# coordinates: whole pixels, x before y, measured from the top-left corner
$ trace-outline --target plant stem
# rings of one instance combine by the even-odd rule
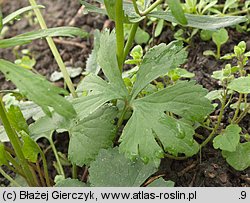
[[[0,168],[0,172],[4,178],[5,178],[9,181],[15,186],[17,187],[21,187],[21,185],[20,185],[11,177],[6,173],[5,174],[4,170],[2,170],[1,166]]]
[[[144,16],[148,14],[153,10],[165,0],[158,0],[151,5],[151,6],[141,13],[141,16]]]
[[[6,158],[13,166],[15,170],[15,171],[12,169],[14,172],[24,177],[25,179],[25,176],[23,170],[13,157],[7,152],[5,154]]]
[[[72,169],[72,177],[73,179],[77,179],[77,167],[74,163],[72,166],[73,166]]]
[[[121,115],[118,121],[117,126],[117,130],[119,130],[124,120],[124,118],[128,109],[128,107],[127,102],[126,102],[121,114]]]
[[[204,147],[206,144],[210,142],[210,141],[215,135],[217,131],[220,126],[222,119],[222,118],[226,104],[227,92],[228,92],[227,90],[224,92],[222,104],[220,111],[220,113],[218,117],[217,123],[214,128],[213,130],[204,142],[201,143],[200,148]]]
[[[139,25],[139,23],[136,23],[132,25],[128,39],[126,43],[125,49],[124,50],[124,54],[123,61],[125,61],[127,56],[128,56],[130,50],[133,44],[134,39]]]
[[[42,158],[43,165],[45,177],[45,179],[47,186],[51,187],[50,179],[49,176],[47,163],[46,158],[42,150],[40,150],[40,154]]]
[[[116,0],[116,7],[115,9],[116,13],[115,17],[116,35],[117,52],[117,56],[118,66],[121,72],[122,72],[123,68],[124,50],[124,28],[123,19],[124,15],[123,6],[123,0]]]
[[[41,171],[41,167],[40,166],[39,161],[37,161],[36,164],[37,169],[41,184],[43,187],[46,187],[46,184],[44,180],[43,175]]]
[[[164,156],[170,159],[179,160],[179,161],[187,159],[189,157],[183,156],[185,157],[177,157],[167,153],[165,153]]]
[[[220,59],[221,55],[221,46],[217,46],[217,53],[216,58],[219,59]]]
[[[140,15],[140,12],[137,5],[136,0],[132,0],[134,8],[136,13]]]
[[[234,123],[238,124],[246,115],[250,109],[250,105],[248,105],[240,115],[235,121]]]
[[[32,177],[31,175],[33,170],[30,169],[28,162],[25,158],[21,148],[21,144],[17,134],[16,133],[12,128],[9,121],[7,117],[6,110],[2,101],[2,97],[0,94],[0,117],[1,119],[6,132],[16,154],[18,159],[19,159],[20,163],[21,164],[26,178],[29,185],[32,186],[36,186],[36,182],[35,181]]]
[[[243,95],[241,92],[239,95],[239,99],[238,100],[236,110],[233,118],[231,122],[231,123],[235,123],[235,119],[236,120],[240,110],[241,100],[242,102]]]
[[[77,95],[73,84],[68,73],[65,65],[54,42],[52,38],[53,37],[47,37],[46,39],[49,46],[52,52],[59,67],[63,75],[65,81],[73,97],[77,97]],[[39,9],[38,8],[34,8],[34,11],[39,23],[41,28],[43,29],[47,29],[47,26],[45,21]],[[31,6],[37,6],[36,0],[29,0]]]
[[[54,154],[59,167],[60,176],[61,174],[65,179],[65,175],[64,170],[62,166],[61,162],[59,158],[57,149],[56,148],[52,139],[49,139],[50,144]]]

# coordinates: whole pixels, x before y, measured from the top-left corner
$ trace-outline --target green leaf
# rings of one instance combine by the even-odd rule
[[[154,160],[155,161],[163,156],[163,150],[158,143],[160,142],[164,149],[166,151],[176,156],[180,153],[183,153],[187,156],[191,156],[198,152],[199,146],[197,142],[193,139],[194,131],[193,127],[181,121],[163,114],[166,112],[171,112],[188,120],[197,121],[202,121],[207,115],[213,111],[213,108],[208,99],[205,98],[206,90],[197,85],[192,82],[185,82],[181,81],[174,85],[145,97],[133,101],[131,105],[134,111],[132,116],[125,127],[120,140],[120,150],[125,153],[127,157],[132,158],[139,155],[145,162]]]
[[[172,14],[180,24],[186,25],[188,23],[181,5],[180,0],[167,0],[167,3],[170,9]]]
[[[216,137],[215,137],[213,141],[213,145],[215,149],[219,149],[231,152],[234,152],[236,149],[239,143],[240,139],[240,135],[241,129],[238,125],[234,124],[228,125],[224,132]]]
[[[226,160],[231,166],[237,170],[241,171],[247,169],[249,166],[250,168],[250,142],[246,142],[248,143],[240,143],[237,148],[236,151],[233,152],[223,151],[222,152],[223,157],[227,159]]]
[[[137,78],[135,84],[131,93],[133,99],[134,98],[135,98],[141,90],[142,90],[152,81],[160,76],[162,76],[166,74],[171,70],[176,68],[181,64],[185,62],[187,54],[185,50],[184,51],[182,46],[183,46],[181,41],[174,41],[167,45],[165,44],[161,44],[152,48],[148,51],[144,57],[139,70],[137,74]]]
[[[105,106],[98,109],[96,112],[75,124],[75,126],[71,126],[71,129],[69,130],[70,136],[69,150],[68,151],[71,162],[79,166],[88,165],[94,160],[100,149],[111,147],[113,145],[113,141],[115,137],[116,129],[115,125],[113,123],[115,118],[117,114],[117,110],[112,107]]]
[[[142,44],[146,43],[145,44],[149,41],[150,37],[150,36],[147,32],[143,30],[139,27],[138,27],[135,37],[135,39],[134,39],[137,44]]]
[[[48,107],[53,107],[55,111],[63,116],[71,118],[75,116],[76,113],[72,105],[64,98],[59,94],[67,94],[67,91],[64,90],[55,86],[50,83],[44,78],[31,72],[31,71],[22,68],[12,63],[5,60],[0,59],[0,71],[4,73],[7,79],[9,79],[17,86],[21,93],[29,99],[33,101],[49,114],[49,110]]]
[[[212,39],[214,43],[218,46],[220,46],[224,44],[228,41],[229,38],[228,33],[226,29],[223,28],[219,30],[218,31],[213,33],[212,35]]]
[[[153,164],[144,165],[142,161],[138,160],[133,161],[126,159],[123,155],[119,153],[117,148],[113,148],[115,149],[101,150],[95,161],[91,163],[89,171],[90,176],[90,180],[91,186],[98,187],[138,187],[144,183],[151,175],[157,171],[157,167]]]
[[[244,94],[249,94],[250,92],[250,77],[242,77],[238,78],[232,81],[228,86],[228,88],[237,92]]]
[[[0,126],[0,142],[9,142],[9,139],[3,126],[1,124]]]
[[[23,132],[29,133],[28,124],[26,122],[25,118],[24,118],[22,113],[19,107],[18,106],[14,106],[12,105],[8,110],[7,115],[12,127],[18,132],[25,131]]]
[[[53,113],[51,117],[46,116],[38,120],[34,123],[30,125],[31,137],[36,140],[42,137],[49,139],[51,139],[51,133],[55,130],[65,130],[69,131],[70,136],[70,140],[68,153],[70,161],[82,167],[84,164],[89,165],[92,160],[94,160],[100,149],[107,148],[112,146],[116,131],[116,128],[114,124],[114,120],[117,115],[117,109],[111,106],[105,105],[87,117],[83,118],[79,117],[79,116],[72,120],[64,118],[57,114]]]
[[[3,165],[8,165],[8,161],[5,156],[5,152],[6,153],[4,144],[0,142],[0,167]]]
[[[234,16],[218,17],[205,15],[201,15],[185,14],[188,22],[189,23],[185,26],[192,27],[207,30],[215,30],[224,27],[226,27],[238,24],[244,22],[246,22],[246,17],[242,16]],[[178,22],[170,12],[160,11],[155,11],[148,14],[149,17],[153,17],[163,19],[167,21],[178,23]]]
[[[174,187],[175,183],[172,181],[166,181],[162,178],[161,178],[159,179],[158,179],[154,181],[150,184],[149,183],[148,187]]]
[[[85,37],[89,35],[81,29],[80,28],[70,27],[56,27],[58,28],[53,28],[35,31],[30,32],[13,37],[9,39],[4,39],[0,41],[0,48],[7,48],[19,45],[22,45],[27,44],[34,40],[47,37],[56,37],[60,36],[67,37],[72,37],[74,36]]]
[[[3,19],[3,23],[4,25],[15,19],[22,14],[28,11],[32,10],[36,8],[45,8],[45,7],[41,5],[36,5],[38,6],[29,6],[25,7],[13,12],[9,15],[7,16]]]
[[[122,79],[120,70],[119,70],[117,61],[116,52],[116,40],[114,32],[109,33],[109,31],[107,30],[101,34],[100,47],[98,53],[98,63],[107,78],[109,82],[105,81],[101,78],[92,74],[91,74],[84,78],[79,87],[77,91],[87,91],[89,92],[88,96],[78,98],[78,99],[74,100],[74,105],[76,110],[81,118],[87,116],[92,113],[100,107],[107,102],[112,100],[117,99],[125,100],[128,96],[128,92],[124,83]],[[112,47],[112,49],[109,48]]]
[[[104,4],[106,8],[106,10],[110,19],[115,19],[115,15],[116,11],[115,8],[116,4],[116,0],[104,0]]]
[[[86,184],[76,179],[67,178],[67,179],[62,180],[56,183],[55,187],[86,187]]]
[[[38,159],[38,156],[40,152],[41,154],[41,150],[37,143],[28,135],[25,133],[21,133],[23,142],[22,151],[26,159],[30,161],[31,162],[35,163]]]
[[[87,58],[86,67],[86,71],[87,73],[91,73],[97,75],[99,73],[100,69],[100,67],[98,63],[97,64],[98,53],[100,46],[100,35],[101,35],[99,30],[95,30],[94,35],[94,48],[91,53],[88,59]]]

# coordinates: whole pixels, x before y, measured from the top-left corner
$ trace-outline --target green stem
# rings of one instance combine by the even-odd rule
[[[151,6],[141,13],[141,16],[144,16],[148,14],[153,10],[165,0],[158,0],[151,5]]]
[[[116,7],[115,9],[116,13],[115,17],[116,35],[117,52],[117,56],[118,66],[121,72],[122,72],[123,68],[124,50],[124,28],[123,19],[124,15],[123,6],[123,0],[116,0]]]
[[[6,111],[4,105],[2,101],[2,97],[0,94],[0,116],[1,120],[10,141],[16,154],[18,159],[19,159],[20,163],[21,164],[25,175],[27,179],[27,181],[30,185],[31,186],[36,186],[36,182],[35,181],[30,174],[32,174],[32,171],[30,167],[29,166],[28,162],[25,158],[21,148],[21,144],[17,134],[16,133],[12,128],[9,121],[7,117]]]
[[[40,154],[42,158],[43,165],[45,177],[45,179],[47,186],[51,187],[50,179],[49,176],[47,163],[46,158],[42,150],[40,150]]]
[[[219,129],[222,119],[223,114],[225,109],[226,103],[227,93],[228,91],[227,90],[224,92],[222,104],[220,111],[220,113],[218,117],[217,123],[214,128],[213,130],[207,138],[202,144],[201,142],[200,148],[204,147],[207,143],[211,142],[210,141],[215,135],[216,134],[218,129]]]
[[[73,166],[72,169],[72,177],[73,179],[77,179],[77,167],[74,163],[72,166]]]
[[[124,118],[128,109],[127,101],[123,109],[120,117],[117,124],[117,132],[119,130],[124,120]]]
[[[179,160],[179,161],[184,160],[185,160],[189,157],[184,156],[182,157],[177,157],[167,153],[165,153],[164,156],[170,159]]]
[[[43,175],[41,169],[39,162],[38,160],[36,163],[36,165],[37,169],[40,181],[42,186],[45,187],[46,187],[46,183],[45,183]]]
[[[0,172],[4,178],[5,178],[9,181],[15,186],[17,187],[21,187],[21,185],[20,185],[11,177],[6,173],[5,174],[4,170],[2,170],[1,166],[0,168]]]
[[[69,89],[72,94],[72,96],[76,98],[77,96],[74,86],[68,73],[65,65],[54,42],[52,38],[53,37],[47,37],[46,39],[49,46],[52,52],[59,67],[63,75],[65,81]],[[47,26],[45,21],[39,9],[38,8],[34,8],[34,11],[35,13],[41,28],[43,29],[47,29]],[[31,6],[37,6],[36,0],[29,0]]]
[[[248,105],[240,115],[235,121],[234,123],[238,124],[242,119],[246,116],[250,109],[250,105]]]
[[[133,44],[134,39],[139,25],[139,23],[136,23],[132,25],[130,32],[129,37],[126,43],[125,49],[124,50],[124,54],[123,61],[125,61],[127,56],[128,56],[130,50]]]
[[[217,54],[216,58],[219,59],[220,59],[221,55],[221,46],[217,46]]]
[[[58,155],[58,152],[52,139],[49,139],[50,144],[56,159],[57,163],[59,167],[59,169],[60,175],[62,175],[65,179],[65,175],[64,170],[61,163],[60,159]]]
[[[14,172],[24,177],[25,179],[25,176],[23,170],[13,157],[7,152],[5,154],[6,158],[13,166],[15,170],[15,171],[12,169]]]
[[[136,13],[140,15],[140,12],[137,5],[136,0],[132,0],[134,8]]]
[[[236,110],[233,118],[231,122],[231,123],[235,123],[235,119],[236,120],[240,110],[241,100],[242,102],[243,95],[244,94],[240,93],[239,98],[237,104]]]

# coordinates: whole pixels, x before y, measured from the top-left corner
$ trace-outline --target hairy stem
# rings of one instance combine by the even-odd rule
[[[46,39],[49,46],[52,52],[59,67],[63,75],[65,81],[73,97],[77,97],[77,95],[74,86],[68,73],[65,65],[54,42],[52,38],[53,37],[47,37]],[[39,23],[41,28],[43,29],[47,29],[47,26],[45,21],[39,9],[38,8],[34,8],[34,11]],[[36,0],[29,0],[31,6],[37,6]]]
[[[115,18],[116,34],[117,54],[118,67],[122,73],[123,68],[124,50],[124,28],[123,19],[124,15],[123,6],[123,1],[121,0],[116,0],[116,7],[115,9],[116,13]]]

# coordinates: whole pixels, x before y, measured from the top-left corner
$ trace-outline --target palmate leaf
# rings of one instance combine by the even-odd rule
[[[234,152],[222,151],[222,154],[225,159],[226,157],[226,160],[231,166],[237,170],[244,170],[250,167],[250,142],[246,142],[248,143],[241,143],[239,144]]]
[[[0,40],[0,48],[5,48],[12,47],[14,46],[27,44],[33,41],[34,40],[47,37],[56,37],[60,36],[65,37],[72,37],[74,36],[85,37],[89,35],[81,29],[80,28],[70,27],[58,27],[56,28],[51,28],[42,30],[34,31],[23,34],[7,39]]]
[[[121,77],[120,71],[118,67],[116,55],[116,40],[114,32],[109,33],[109,31],[107,30],[102,33],[100,41],[100,47],[98,53],[98,63],[107,78],[109,82],[105,81],[101,78],[92,74],[84,78],[79,88],[83,91],[85,90],[90,92],[88,96],[84,97],[80,97],[79,99],[74,100],[74,106],[80,117],[88,116],[91,112],[92,113],[104,104],[109,101],[116,99],[120,99],[125,100],[128,96],[128,92],[124,83]]]
[[[168,44],[169,45],[163,44],[161,44],[152,48],[148,51],[144,57],[139,71],[137,75],[137,79],[134,86],[131,94],[133,99],[137,96],[139,92],[143,89],[152,81],[160,76],[162,76],[168,73],[169,71],[174,69],[185,62],[187,56],[187,52],[183,49],[183,43],[180,41],[175,41]]]
[[[82,167],[84,164],[89,165],[92,160],[94,160],[100,149],[107,148],[112,146],[116,130],[115,126],[113,123],[115,118],[117,114],[117,109],[111,106],[105,105],[87,117],[83,119],[79,116],[74,119],[68,119],[64,118],[59,115],[54,113],[51,117],[46,116],[38,120],[34,123],[30,125],[31,137],[35,140],[44,137],[50,140],[51,133],[55,130],[67,130],[70,135],[70,140],[68,154],[70,161]]]
[[[228,126],[227,127],[223,133],[214,138],[213,143],[214,148],[216,149],[220,148],[219,149],[231,152],[234,152],[236,149],[239,143],[240,139],[240,135],[241,129],[238,125],[234,124],[232,124]]]
[[[75,117],[76,113],[71,103],[67,101],[64,97],[60,96],[61,93],[65,95],[69,93],[66,90],[59,88],[50,83],[44,78],[31,72],[31,71],[22,68],[12,63],[2,59],[0,59],[0,71],[5,74],[5,77],[13,82],[24,96],[33,101],[38,105],[48,114],[50,113],[48,107],[52,107],[59,114],[66,117],[70,118]]]
[[[134,111],[132,116],[125,127],[122,135],[120,139],[120,151],[124,152],[128,157],[132,158],[139,155],[145,162],[154,160],[156,161],[163,156],[163,150],[158,143],[160,142],[163,146],[164,150],[176,156],[181,152],[187,156],[191,156],[198,152],[199,146],[197,142],[193,139],[194,130],[193,127],[181,121],[163,114],[166,112],[171,112],[188,120],[197,121],[202,121],[202,119],[214,110],[208,99],[205,98],[207,91],[200,86],[194,84],[194,82],[180,82],[176,84],[158,92],[137,100],[132,103],[132,107]]]
[[[157,171],[157,167],[153,163],[145,165],[142,161],[138,160],[131,161],[131,160],[125,158],[123,154],[120,154],[117,148],[112,148],[114,149],[101,150],[95,161],[91,163],[89,171],[90,175],[90,180],[91,186],[98,187],[138,187],[142,185],[149,177]]]

